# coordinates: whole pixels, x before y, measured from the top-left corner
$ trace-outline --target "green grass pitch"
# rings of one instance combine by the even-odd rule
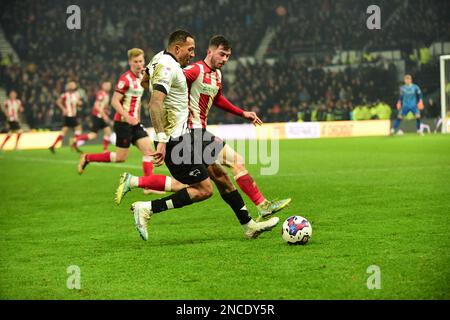
[[[313,237],[306,246],[289,246],[281,240],[281,226],[255,240],[246,240],[234,214],[222,201],[216,190],[212,199],[188,207],[159,214],[151,219],[148,242],[141,241],[134,227],[129,205],[134,201],[152,198],[137,190],[127,195],[119,208],[112,201],[120,173],[127,171],[141,175],[140,153],[133,148],[126,164],[90,165],[82,177],[75,172],[78,155],[65,148],[52,155],[47,150],[8,152],[0,153],[0,299],[329,299],[450,299],[450,136],[436,135],[422,137],[406,135],[401,137],[386,137],[280,141],[280,171],[276,176],[261,176],[257,165],[248,166],[264,195],[269,198],[293,197],[292,205],[278,214],[282,220],[293,214],[306,216],[313,225]],[[73,264],[80,268],[81,290],[67,289],[67,268]],[[366,271],[371,265],[379,266],[381,274],[381,289],[368,290],[367,281],[372,274]],[[247,205],[255,217],[255,206],[243,195]],[[87,146],[84,151],[99,152],[101,146]],[[166,167],[155,169],[156,173],[168,173]]]

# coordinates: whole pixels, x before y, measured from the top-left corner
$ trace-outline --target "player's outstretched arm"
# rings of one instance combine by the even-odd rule
[[[227,99],[222,95],[221,90],[219,90],[219,91],[215,97],[213,103],[215,105],[221,109],[226,111],[237,116],[244,117],[244,110],[243,110],[238,107],[234,105]]]
[[[261,125],[263,124],[262,120],[259,118],[255,112],[244,111],[243,118],[244,118],[249,121],[253,123],[252,124],[256,126]]]
[[[250,121],[255,125],[261,125],[262,123],[261,119],[257,116],[255,112],[251,112],[245,111],[234,105],[227,99],[222,95],[221,91],[220,89],[214,100],[214,104],[221,109],[225,111]]]

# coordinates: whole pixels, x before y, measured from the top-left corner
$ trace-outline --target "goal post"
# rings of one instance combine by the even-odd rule
[[[450,55],[444,55],[440,57],[440,85],[441,107],[442,133],[448,133],[450,130],[450,111],[448,108],[450,104]]]

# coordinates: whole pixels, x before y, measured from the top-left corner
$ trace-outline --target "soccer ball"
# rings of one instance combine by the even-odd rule
[[[284,240],[290,244],[300,244],[302,245],[307,243],[312,235],[312,229],[311,225],[307,219],[303,217],[299,216],[291,216],[284,221],[282,229],[282,236],[283,240]]]

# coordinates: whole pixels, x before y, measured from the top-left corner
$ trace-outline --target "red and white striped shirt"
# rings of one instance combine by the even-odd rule
[[[140,122],[140,116],[141,98],[143,94],[144,90],[140,83],[140,78],[137,78],[130,70],[125,73],[121,75],[115,87],[115,91],[120,93],[124,95],[121,102],[124,110],[131,116],[135,118]],[[125,118],[121,116],[117,111],[114,117],[114,121],[126,122]]]
[[[220,70],[213,70],[203,61],[198,61],[187,67],[183,70],[185,74],[188,86],[189,94],[189,112],[188,125],[190,129],[201,128],[206,128],[207,122],[207,118],[210,108],[213,104],[222,109],[238,116],[242,116],[244,111],[235,106],[226,99],[222,94],[222,76]]]
[[[18,120],[18,115],[20,111],[22,104],[20,100],[18,99],[13,100],[8,98],[5,102],[5,112],[7,119],[7,121],[12,122],[17,122]]]
[[[102,115],[107,108],[108,110],[110,98],[107,92],[103,90],[99,90],[96,94],[96,100],[92,111],[92,115],[99,118],[102,118]]]
[[[68,117],[76,117],[77,112],[78,104],[81,100],[81,97],[78,91],[71,92],[67,91],[60,96],[61,97],[65,112],[65,116]]]

